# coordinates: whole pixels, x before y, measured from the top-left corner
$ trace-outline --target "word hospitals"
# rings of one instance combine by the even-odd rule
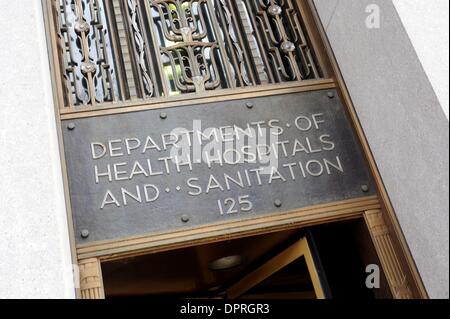
[[[191,176],[181,188],[185,189],[190,196],[198,196],[216,191],[230,191],[233,187],[246,188],[279,182],[283,183],[296,180],[300,178],[319,177],[325,174],[344,173],[344,169],[339,156],[327,157],[326,153],[334,151],[336,147],[330,134],[308,134],[308,137],[300,137],[289,140],[283,140],[284,129],[278,120],[250,123],[246,129],[230,126],[210,129],[203,131],[195,122],[193,130],[178,129],[168,134],[161,134],[159,141],[149,135],[145,139],[131,138],[111,140],[106,143],[94,142],[90,144],[92,159],[97,163],[94,167],[95,184],[130,181],[138,177],[152,177],[190,172]],[[107,190],[101,205],[101,210],[110,205],[118,207],[127,206],[130,202],[149,203],[156,201],[160,196],[160,188],[154,184],[138,185],[132,189],[121,188],[119,194],[114,194],[111,190]],[[202,180],[192,175],[195,165],[203,165],[204,162],[209,169],[215,166],[232,166],[240,164],[258,164],[267,166],[254,168],[239,166],[239,170],[232,174],[221,173],[211,174]],[[290,128],[300,132],[319,131],[324,123],[323,114],[314,114],[309,117],[300,116],[295,119],[295,127]],[[300,161],[292,159],[300,155],[315,155],[313,159]],[[99,159],[116,159],[117,163],[109,163],[99,164]],[[139,155],[140,160],[120,161],[122,157],[131,157]],[[167,151],[171,151],[169,156],[153,156]],[[200,153],[195,150],[200,145]],[[278,164],[282,158],[284,164]]]

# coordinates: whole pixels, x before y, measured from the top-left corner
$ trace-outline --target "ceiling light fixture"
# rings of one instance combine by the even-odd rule
[[[229,256],[218,259],[209,263],[209,269],[214,271],[218,271],[227,270],[238,267],[244,264],[245,260],[245,257],[239,255],[235,255],[233,256]]]

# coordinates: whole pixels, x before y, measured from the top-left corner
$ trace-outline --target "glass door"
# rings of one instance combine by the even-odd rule
[[[307,235],[274,257],[257,269],[230,287],[226,292],[226,298],[231,299],[278,299],[309,299],[313,298],[322,299],[327,299],[332,297],[328,285],[312,235],[309,232]],[[306,288],[309,284],[312,288],[310,292]]]

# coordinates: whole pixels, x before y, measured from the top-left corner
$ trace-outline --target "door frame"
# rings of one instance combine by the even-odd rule
[[[316,262],[313,257],[310,245],[307,237],[304,237],[271,259],[254,271],[226,290],[226,294],[227,298],[234,299],[238,298],[274,274],[300,258],[304,257],[314,290],[317,299],[326,299],[325,290],[323,286],[323,280],[321,280]]]

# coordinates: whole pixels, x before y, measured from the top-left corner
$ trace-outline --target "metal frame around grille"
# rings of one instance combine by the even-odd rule
[[[141,101],[223,89],[233,89],[309,80],[318,80],[325,77],[312,45],[297,0],[48,0],[52,8],[53,24],[57,39],[58,54],[65,108],[84,106],[93,107],[110,103]]]

